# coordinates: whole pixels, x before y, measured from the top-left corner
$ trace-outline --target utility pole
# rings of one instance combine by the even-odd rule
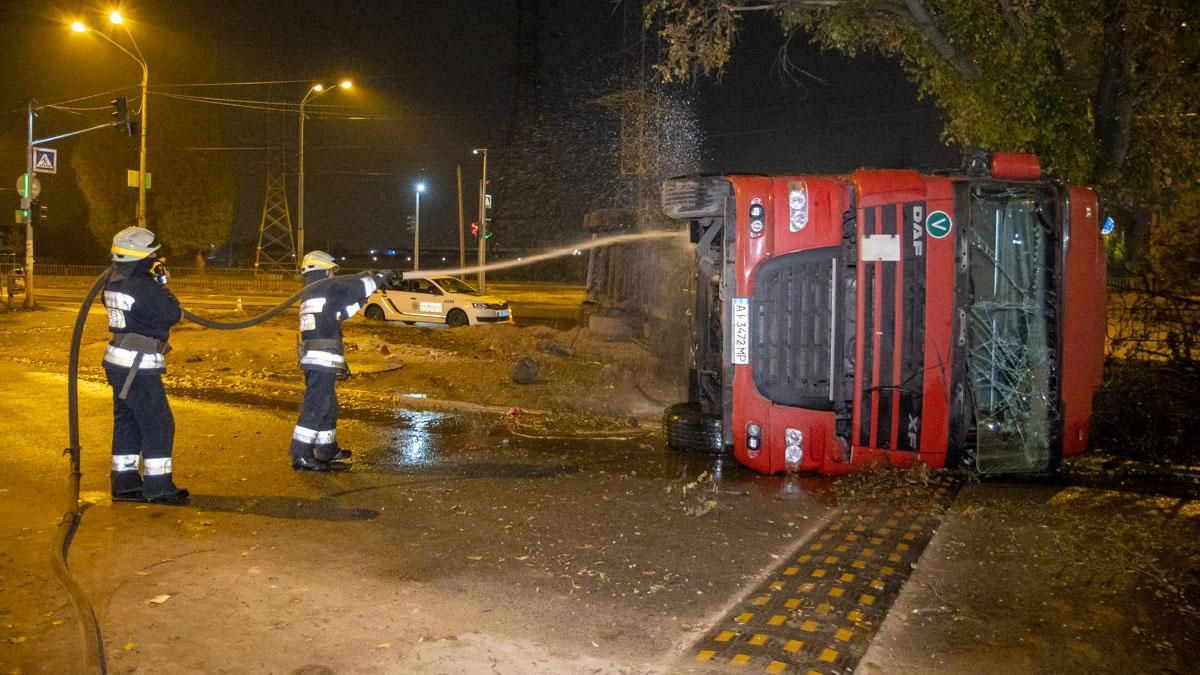
[[[482,156],[482,176],[480,181],[479,200],[479,229],[478,252],[478,290],[486,293],[486,273],[484,268],[486,264],[486,247],[487,229],[486,206],[487,174],[487,148],[481,148],[474,151]]]
[[[462,169],[461,164],[456,164],[458,199],[459,233],[459,268],[465,268],[465,244],[464,221],[462,182]]]

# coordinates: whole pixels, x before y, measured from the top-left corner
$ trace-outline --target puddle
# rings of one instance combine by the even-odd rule
[[[796,502],[813,501],[831,506],[835,501],[833,486],[836,480],[825,476],[762,475],[745,468],[732,457],[679,452],[666,448],[659,433],[642,431],[631,437],[571,437],[559,427],[554,436],[545,438],[512,432],[505,417],[493,414],[453,413],[400,409],[372,416],[370,426],[361,430],[369,435],[356,450],[352,471],[420,476],[441,476],[468,479],[550,479],[576,475],[594,478],[633,479],[680,486],[703,479],[707,488],[728,495],[755,495]]]

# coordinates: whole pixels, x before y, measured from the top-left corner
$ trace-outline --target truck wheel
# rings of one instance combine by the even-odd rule
[[[698,402],[684,402],[669,407],[665,410],[663,421],[667,446],[678,450],[722,455],[725,451],[720,416],[703,412]]]
[[[364,310],[364,316],[367,320],[376,321],[381,321],[385,319],[383,310],[377,305],[372,304],[367,306]]]
[[[457,308],[452,310],[447,314],[446,321],[447,325],[451,327],[459,327],[468,325],[469,321],[465,312]]]

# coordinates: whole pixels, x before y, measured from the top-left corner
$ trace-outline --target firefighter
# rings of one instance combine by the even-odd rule
[[[182,319],[182,308],[173,294],[164,287],[166,276],[165,268],[155,252],[159,247],[152,232],[142,227],[128,227],[114,236],[111,248],[113,270],[104,288],[103,297],[113,335],[103,358],[103,366],[113,391],[114,414],[111,485],[114,500],[180,505],[188,503],[188,491],[175,485],[172,470],[172,455],[175,424],[162,382],[170,328]]]
[[[294,429],[289,451],[293,469],[307,471],[327,471],[331,469],[330,462],[349,460],[352,453],[339,447],[336,437],[338,406],[335,389],[335,380],[339,375],[349,372],[344,358],[341,323],[359,311],[364,300],[380,286],[394,279],[395,273],[390,271],[377,271],[346,277],[319,286],[302,296],[299,320],[300,339],[298,355],[306,386],[298,421]],[[330,254],[317,250],[306,254],[300,263],[305,287],[325,279],[334,278],[338,266]]]

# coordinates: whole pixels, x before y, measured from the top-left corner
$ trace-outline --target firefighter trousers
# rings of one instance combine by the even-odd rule
[[[312,369],[304,369],[306,387],[298,420],[294,429],[289,451],[290,456],[294,458],[314,458],[321,461],[328,461],[338,454],[339,450],[336,438],[336,427],[338,415],[338,405],[335,386],[338,373]]]
[[[175,426],[173,415],[163,385],[161,371],[138,371],[124,399],[118,397],[128,375],[128,368],[105,367],[107,378],[113,392],[112,488],[114,493],[126,493],[140,489],[149,497],[168,495],[176,491],[172,471],[172,455]],[[139,477],[139,463],[143,472]]]

